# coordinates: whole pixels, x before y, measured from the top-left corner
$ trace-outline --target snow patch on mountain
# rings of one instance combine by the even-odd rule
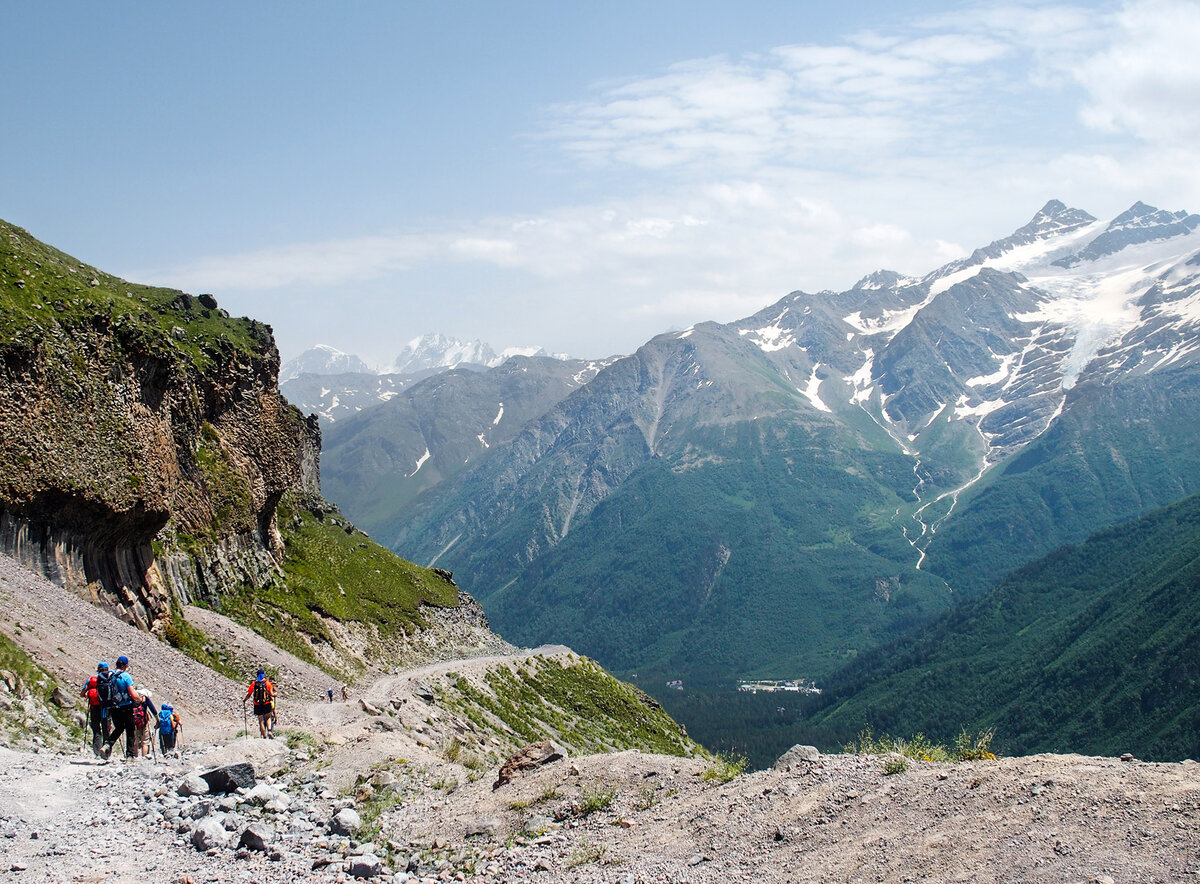
[[[800,389],[800,391],[816,409],[824,412],[831,413],[832,409],[822,400],[819,394],[819,389],[821,381],[818,375],[819,364],[813,366],[811,374],[805,387]]]

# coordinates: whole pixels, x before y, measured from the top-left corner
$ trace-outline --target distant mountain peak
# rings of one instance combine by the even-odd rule
[[[465,364],[495,367],[513,355],[530,356],[540,356],[549,355],[540,347],[508,347],[498,354],[490,345],[477,339],[469,342],[438,333],[429,333],[410,340],[396,358],[391,370],[398,373],[404,373],[451,368]]]
[[[282,383],[305,374],[315,374],[374,373],[376,370],[358,356],[345,353],[329,345],[318,344],[286,362],[280,368],[279,382]]]

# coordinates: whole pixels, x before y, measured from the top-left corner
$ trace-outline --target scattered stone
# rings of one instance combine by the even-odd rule
[[[494,838],[500,830],[503,824],[498,818],[490,817],[476,819],[466,824],[464,832],[464,837],[485,836],[489,838]]]
[[[204,852],[225,846],[228,842],[230,836],[220,821],[212,817],[208,817],[196,824],[191,836],[191,842],[198,851]]]
[[[248,762],[239,762],[214,769],[200,774],[209,786],[209,790],[214,793],[228,794],[236,791],[240,788],[251,789],[257,784],[253,766]]]
[[[368,715],[377,716],[382,714],[381,710],[369,702],[364,698],[360,698],[360,704],[364,712],[368,714]]]
[[[422,680],[418,680],[413,684],[414,692],[417,697],[428,703],[432,703],[436,700],[436,696],[428,684]]]
[[[352,877],[359,878],[368,878],[380,876],[385,872],[381,859],[371,854],[348,857],[345,867],[346,873]]]
[[[332,830],[337,834],[349,836],[354,834],[361,825],[361,818],[357,811],[349,807],[345,807],[338,811],[332,818],[330,824]]]
[[[239,846],[252,851],[266,852],[268,846],[275,838],[274,828],[264,822],[255,822],[246,827],[240,835]]]
[[[525,772],[545,765],[564,758],[566,754],[551,741],[546,740],[526,747],[508,759],[500,769],[498,777],[492,788],[494,790],[509,783],[519,775]]]
[[[820,758],[820,751],[815,746],[797,744],[792,747],[775,762],[773,769],[786,771],[796,766],[812,764],[818,762]]]
[[[178,794],[185,796],[190,796],[207,794],[210,790],[210,786],[207,780],[194,771],[185,776],[177,788]]]

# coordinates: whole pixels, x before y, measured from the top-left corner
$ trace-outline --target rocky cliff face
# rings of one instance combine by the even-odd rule
[[[229,318],[212,297],[134,285],[102,273],[40,243],[24,231],[0,222],[0,549],[147,630],[165,615],[172,591],[184,598],[204,598],[221,585],[263,586],[275,580],[282,548],[275,510],[285,493],[318,494],[319,427],[286,402],[277,390],[279,360],[269,327],[251,320]]]

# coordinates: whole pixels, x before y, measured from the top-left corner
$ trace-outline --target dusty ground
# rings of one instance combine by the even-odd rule
[[[491,657],[437,664],[376,679],[345,703],[307,702],[312,687],[297,688],[282,725],[311,735],[288,750],[279,743],[228,740],[241,726],[239,688],[84,604],[0,558],[0,626],[60,678],[81,682],[97,659],[124,651],[195,720],[189,752],[180,761],[97,764],[90,756],[0,751],[0,882],[67,881],[239,881],[334,881],[345,874],[341,853],[367,849],[264,813],[287,838],[276,860],[227,849],[202,854],[160,814],[184,771],[247,755],[321,825],[340,803],[369,798],[357,782],[370,778],[375,797],[354,804],[362,810],[386,797],[376,849],[387,856],[394,879],[565,882],[995,882],[1200,882],[1200,765],[1049,755],[959,764],[915,764],[906,772],[886,776],[881,758],[834,755],[720,782],[705,777],[708,762],[632,753],[567,758],[494,790],[495,766],[482,770],[447,761],[447,748],[464,724],[420,694],[450,670],[472,678],[501,658]],[[309,685],[303,664],[281,660],[282,680]],[[251,637],[228,635],[223,641],[252,644]],[[359,696],[383,712],[367,714]]]

